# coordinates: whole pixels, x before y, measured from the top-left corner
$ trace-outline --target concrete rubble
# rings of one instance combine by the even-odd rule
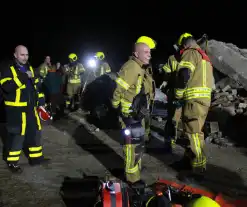
[[[235,45],[214,40],[209,40],[207,47],[207,52],[212,62],[214,68],[215,80],[215,87],[212,95],[212,99],[211,110],[218,110],[223,111],[231,117],[242,116],[247,116],[247,62],[247,49],[240,49]],[[226,138],[228,137],[223,137],[224,132],[223,134],[220,130],[219,124],[221,125],[220,121],[213,121],[206,124],[207,137],[206,141],[226,146],[230,146],[235,145]],[[219,78],[219,76],[223,76],[223,78]]]

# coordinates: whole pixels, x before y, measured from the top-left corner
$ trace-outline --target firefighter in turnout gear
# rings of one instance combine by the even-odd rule
[[[172,148],[176,145],[175,144],[177,137],[177,129],[181,116],[182,108],[175,105],[173,103],[175,97],[174,94],[175,83],[176,79],[176,75],[179,58],[179,54],[175,54],[170,56],[168,59],[167,63],[162,67],[164,74],[165,72],[164,78],[167,83],[165,89],[168,99],[168,114],[167,121],[165,127],[165,148],[167,152],[172,152]]]
[[[145,130],[141,124],[142,120],[148,113],[147,102],[147,98],[145,92],[144,85],[146,71],[149,66],[151,55],[150,50],[155,48],[156,43],[150,38],[145,36],[141,36],[137,41],[134,49],[133,56],[124,64],[120,70],[116,79],[117,86],[115,90],[113,95],[112,104],[115,109],[120,109],[120,114],[122,125],[123,130],[125,135],[124,138],[124,143],[123,147],[125,164],[125,173],[126,179],[129,183],[134,184],[142,181],[140,176],[142,155],[144,150],[144,140]]]
[[[186,33],[180,36],[178,41],[178,45],[180,48],[180,61],[178,65],[177,72],[177,78],[175,90],[175,95],[176,101],[182,105],[182,121],[183,123],[185,136],[190,140],[190,146],[186,150],[184,161],[185,163],[188,157],[189,158],[190,166],[193,170],[193,172],[204,172],[206,169],[206,165],[205,144],[203,130],[204,125],[209,109],[211,102],[211,95],[213,84],[213,70],[212,65],[209,58],[204,51],[200,48],[191,34]]]
[[[81,76],[85,71],[85,70],[82,64],[78,62],[78,58],[76,54],[72,53],[68,56],[69,58],[70,63],[66,69],[67,77],[68,75],[67,82],[67,93],[68,97],[66,101],[66,106],[69,107],[74,104],[73,101],[76,101],[73,99],[77,96],[76,95],[80,96],[79,95],[82,83],[81,82]]]
[[[0,84],[4,94],[4,101],[6,113],[8,137],[6,141],[6,153],[5,158],[9,168],[13,172],[23,172],[18,163],[22,149],[28,157],[30,165],[38,165],[49,160],[43,157],[41,142],[41,126],[40,119],[37,112],[37,107],[44,105],[44,94],[39,92],[39,79],[35,76],[33,68],[28,63],[28,51],[26,47],[20,45],[16,47],[14,55],[15,59],[11,64],[4,68],[1,72]]]
[[[111,69],[109,65],[105,60],[104,62],[105,56],[106,55],[102,52],[97,52],[94,57],[96,58],[97,62],[97,67],[95,71],[94,72],[94,76],[97,77],[98,77],[105,74],[106,73],[110,73],[111,71]]]
[[[39,74],[42,81],[46,76],[47,75],[49,68],[50,70],[52,66],[51,64],[51,60],[50,56],[46,56],[44,63],[42,63],[39,67]]]

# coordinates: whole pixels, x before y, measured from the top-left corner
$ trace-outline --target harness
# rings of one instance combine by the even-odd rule
[[[205,51],[200,48],[189,48],[181,50],[180,51],[180,55],[182,55],[185,51],[189,49],[193,49],[198,51],[202,57],[202,59],[208,62],[212,65],[212,63],[210,59],[206,53],[205,52]]]

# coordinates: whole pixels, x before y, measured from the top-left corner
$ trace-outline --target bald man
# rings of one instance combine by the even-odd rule
[[[151,50],[149,46],[144,43],[140,42],[135,44],[133,54],[127,62],[123,65],[118,74],[116,81],[117,85],[113,95],[112,104],[114,108],[120,110],[120,121],[124,134],[125,134],[123,147],[125,163],[125,175],[127,182],[132,185],[142,183],[140,173],[141,167],[141,163],[142,155],[144,151],[144,140],[145,130],[142,124],[142,119],[149,113],[148,106],[149,108],[148,100],[148,96],[153,96],[153,94],[149,94],[150,90],[149,88],[153,81],[149,79],[150,75],[150,67],[149,63],[151,58]]]
[[[18,163],[22,148],[27,153],[30,165],[38,165],[49,160],[43,158],[42,149],[40,140],[41,138],[41,126],[39,117],[37,113],[37,107],[43,105],[44,105],[44,94],[40,93],[38,89],[39,87],[39,79],[36,78],[32,67],[28,62],[29,55],[26,47],[21,45],[20,45],[15,48],[14,59],[10,64],[1,71],[0,83],[4,94],[4,102],[6,111],[8,138],[6,142],[6,153],[5,158],[9,169],[14,173],[20,173],[22,170]]]

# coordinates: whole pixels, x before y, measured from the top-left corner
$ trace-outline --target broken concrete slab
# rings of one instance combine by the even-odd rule
[[[208,42],[207,53],[209,56],[212,62],[214,67],[222,73],[228,76],[239,84],[241,84],[247,91],[247,56],[246,49],[240,49],[236,46],[235,45],[222,42],[214,40],[209,40]]]

